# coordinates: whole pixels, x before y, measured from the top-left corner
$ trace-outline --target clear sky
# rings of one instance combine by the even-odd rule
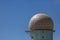
[[[49,15],[53,20],[54,24],[54,28],[56,31],[53,36],[53,39],[56,40],[60,40],[60,0],[0,0],[0,40],[30,40],[29,37],[29,33],[25,33],[25,29],[26,31],[29,27],[28,24],[31,17],[36,14],[39,13],[45,13]]]

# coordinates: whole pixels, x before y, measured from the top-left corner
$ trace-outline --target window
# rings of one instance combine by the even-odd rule
[[[44,38],[44,36],[41,37]]]
[[[33,35],[31,38],[33,39]]]

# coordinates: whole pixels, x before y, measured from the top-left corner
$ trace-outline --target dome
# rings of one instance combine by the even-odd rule
[[[44,30],[48,29],[49,30],[53,30],[53,21],[52,20],[48,15],[39,13],[39,14],[34,15],[30,20],[29,24],[30,30]]]

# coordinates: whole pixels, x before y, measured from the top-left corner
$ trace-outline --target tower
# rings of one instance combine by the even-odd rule
[[[39,13],[39,14],[34,15],[30,20],[29,24],[30,30],[30,35],[31,39],[29,40],[53,40],[53,25],[54,27],[52,19],[48,16],[49,15]]]

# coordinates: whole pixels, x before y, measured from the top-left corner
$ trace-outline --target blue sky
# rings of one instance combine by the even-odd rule
[[[36,14],[39,13],[44,13],[49,15],[53,20],[54,24],[54,28],[56,31],[53,36],[53,39],[56,40],[60,40],[60,0],[0,0],[0,40],[30,40],[29,35],[30,37],[29,33],[25,33],[25,30],[28,30],[29,26],[28,24],[31,17]]]

